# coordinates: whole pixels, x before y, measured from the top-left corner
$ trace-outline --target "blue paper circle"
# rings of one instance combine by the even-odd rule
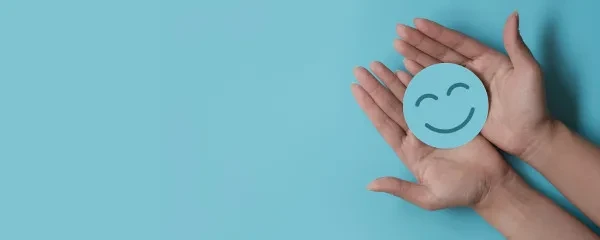
[[[482,82],[474,73],[459,65],[447,63],[442,63],[427,67],[415,75],[407,87],[403,100],[405,117],[408,127],[419,140],[432,147],[445,149],[459,147],[469,142],[479,134],[487,118],[489,106],[487,93]]]

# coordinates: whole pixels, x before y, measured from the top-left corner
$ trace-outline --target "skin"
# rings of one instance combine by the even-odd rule
[[[526,153],[535,140],[529,139],[520,139],[517,145],[511,138],[521,133],[505,131],[525,128],[537,132],[537,128],[547,122],[545,112],[537,113],[522,106],[523,100],[513,102],[511,98],[525,94],[499,90],[524,84],[518,92],[534,90],[537,84],[517,82],[525,77],[516,73],[516,69],[506,65],[498,66],[504,58],[478,42],[427,20],[417,19],[415,23],[422,31],[403,26],[398,27],[399,35],[404,39],[395,41],[396,49],[406,57],[405,66],[413,74],[430,65],[442,61],[462,64],[479,74],[487,88],[491,91],[490,117],[484,128],[484,133],[465,145],[454,149],[435,149],[420,142],[409,130],[404,119],[401,100],[412,75],[401,71],[394,73],[378,61],[371,64],[371,70],[385,85],[380,84],[369,71],[359,66],[353,71],[359,83],[352,85],[351,89],[356,100],[388,144],[417,179],[415,183],[392,177],[382,177],[369,184],[368,188],[373,191],[389,193],[428,210],[434,210],[451,207],[466,206],[474,208],[479,214],[508,238],[519,239],[596,239],[595,235],[582,224],[543,196],[529,188],[523,181],[506,163],[490,142],[482,136],[496,137],[495,145],[510,149],[514,153]],[[508,42],[515,49],[514,41],[516,37],[518,20],[514,14],[507,22]],[[512,84],[499,82],[510,76],[514,79]],[[504,109],[508,106],[515,108],[508,114]],[[519,113],[527,114],[527,117],[511,116]],[[431,39],[425,34],[430,34],[435,40]]]
[[[492,49],[471,38],[425,19],[415,19],[416,29],[403,25],[398,25],[397,29],[398,35],[402,38],[394,40],[394,46],[399,53],[405,56],[405,65],[408,71],[415,74],[425,67],[436,63],[445,62],[460,64],[471,70],[482,79],[490,97],[490,104],[489,115],[481,134],[488,139],[496,146],[514,155],[522,155],[531,150],[531,146],[536,146],[537,135],[550,125],[551,119],[545,108],[545,100],[541,70],[539,66],[522,41],[518,32],[518,16],[514,14],[507,20],[504,32],[504,45],[510,57]]]
[[[474,205],[481,201],[492,186],[502,181],[508,175],[513,172],[491,144],[481,136],[477,136],[474,140],[459,148],[451,149],[438,149],[430,147],[421,142],[408,130],[402,111],[402,105],[401,100],[405,89],[404,85],[396,75],[379,62],[372,64],[371,69],[389,86],[397,83],[397,87],[387,89],[382,85],[364,68],[355,68],[355,73],[360,85],[352,85],[352,91],[358,103],[367,114],[385,140],[414,175],[420,184],[413,183],[394,178],[381,178],[372,183],[368,188],[392,193],[426,209],[433,210],[454,206],[467,206]],[[407,75],[403,80],[407,82],[411,79]],[[479,161],[483,158],[490,160]]]
[[[489,117],[482,131],[483,136],[501,149],[519,157],[539,171],[573,203],[598,225],[600,225],[600,191],[594,184],[581,184],[600,182],[600,149],[570,130],[561,122],[551,118],[546,107],[543,77],[541,68],[523,41],[520,35],[518,14],[514,13],[508,18],[504,30],[504,45],[508,56],[492,49],[471,38],[426,19],[415,19],[416,29],[403,25],[398,25],[397,30],[400,39],[393,41],[397,51],[406,57],[404,66],[413,74],[434,63],[447,62],[460,64],[468,68],[481,78],[490,96],[490,106]]]

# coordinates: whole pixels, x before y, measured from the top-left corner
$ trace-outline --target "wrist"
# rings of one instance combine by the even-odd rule
[[[542,124],[535,130],[535,134],[527,148],[522,153],[518,155],[519,158],[528,163],[532,165],[540,164],[545,161],[556,143],[556,139],[565,131],[569,131],[563,123],[557,120],[551,119]]]
[[[511,170],[504,182],[490,188],[490,190],[483,200],[472,208],[489,223],[501,232],[505,237],[509,238],[519,232],[523,222],[527,220],[527,208],[531,205],[535,198],[535,194],[514,171]]]
[[[478,212],[483,211],[487,211],[498,208],[502,208],[506,203],[507,199],[512,197],[513,195],[517,195],[520,191],[519,189],[527,185],[523,182],[518,174],[512,169],[510,169],[503,179],[496,184],[490,186],[487,194],[472,208]]]
[[[511,170],[507,175],[503,182],[491,187],[490,190],[480,202],[473,207],[478,214],[501,233],[508,239],[598,239],[596,235],[587,227],[547,198],[530,187],[525,183],[521,177]]]

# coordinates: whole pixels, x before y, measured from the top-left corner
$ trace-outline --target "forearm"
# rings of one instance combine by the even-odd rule
[[[542,239],[546,240],[557,239],[599,239],[592,231],[572,216],[556,205],[550,200],[529,187],[516,173],[511,172],[512,176],[508,178],[507,182],[501,186],[494,187],[483,201],[475,207],[475,211],[479,213],[484,219],[498,230],[508,239]]]
[[[557,121],[553,123],[549,126],[548,130],[544,132],[534,149],[526,153],[522,158],[540,172],[570,201],[596,223],[600,225],[600,188],[597,183],[600,183],[600,149],[568,129],[565,125]]]

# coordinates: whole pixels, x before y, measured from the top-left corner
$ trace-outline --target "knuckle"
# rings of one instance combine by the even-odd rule
[[[436,57],[441,60],[444,60],[447,56],[449,52],[450,49],[446,47],[445,47],[441,49],[438,53]]]

